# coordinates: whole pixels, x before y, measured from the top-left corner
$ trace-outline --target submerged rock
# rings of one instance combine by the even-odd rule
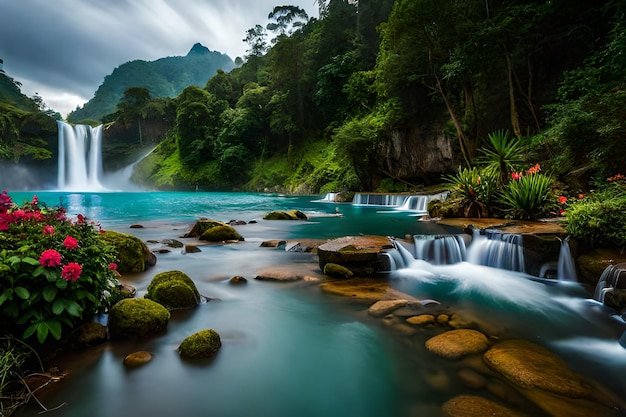
[[[273,211],[266,214],[263,218],[265,220],[308,220],[308,216],[299,210],[280,210],[276,211]]]
[[[194,282],[188,275],[181,271],[174,270],[172,271],[165,271],[155,275],[148,286],[145,298],[155,301],[169,309],[188,308],[195,306],[200,302],[200,295]]]
[[[117,264],[118,266],[117,270],[121,273],[133,273],[145,271],[146,267],[156,265],[156,256],[150,250],[145,243],[138,238],[132,235],[113,231],[107,231],[98,235],[101,240],[114,248],[118,260]]]
[[[349,269],[341,265],[333,263],[327,263],[324,267],[323,271],[325,275],[337,278],[349,278],[353,276],[353,272]]]
[[[404,299],[397,299],[393,300],[384,300],[378,301],[368,308],[368,313],[375,317],[383,317],[402,307],[406,306],[408,304],[408,300]]]
[[[471,354],[481,353],[487,350],[489,346],[489,342],[486,336],[482,333],[476,330],[470,329],[455,329],[433,337],[426,341],[426,348],[437,355],[448,359],[455,360]]]
[[[129,368],[135,368],[144,365],[152,360],[152,353],[145,351],[139,351],[128,354],[124,357],[123,362],[124,365]]]
[[[521,417],[526,415],[499,403],[482,397],[471,395],[461,395],[451,399],[444,404],[442,408],[446,416],[451,417],[483,417],[487,416],[510,417]]]

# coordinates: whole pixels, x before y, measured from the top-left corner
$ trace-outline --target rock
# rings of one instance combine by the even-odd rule
[[[206,230],[200,235],[199,239],[212,242],[221,242],[240,241],[244,241],[244,239],[232,226],[226,225],[221,226],[217,226],[210,228]]]
[[[159,273],[154,276],[147,288],[147,292],[145,298],[155,301],[169,309],[189,308],[197,305],[200,301],[200,295],[195,284],[188,275],[181,271],[174,270]]]
[[[263,247],[271,247],[276,248],[281,246],[285,246],[287,242],[284,240],[268,240],[270,241],[265,241],[261,242],[260,246]]]
[[[336,295],[346,296],[370,304],[377,301],[387,299],[398,299],[400,298],[405,300],[418,301],[409,295],[396,290],[390,287],[388,281],[377,279],[360,277],[341,280],[334,280],[325,282],[320,285],[320,289],[325,292]]]
[[[219,226],[226,226],[226,224],[220,221],[215,220],[203,219],[199,219],[194,225],[189,232],[183,235],[184,238],[198,238],[207,230],[214,227]]]
[[[129,368],[135,368],[144,365],[152,360],[152,354],[146,351],[139,351],[128,354],[124,357],[123,362],[124,365]]]
[[[118,271],[121,273],[133,273],[145,271],[147,266],[153,266],[156,262],[156,256],[150,250],[144,242],[132,235],[113,231],[107,231],[98,235],[103,242],[114,247],[117,258]]]
[[[419,326],[424,326],[431,325],[435,323],[435,318],[433,315],[427,314],[421,314],[423,315],[419,315],[407,318],[406,321],[407,323]]]
[[[323,271],[325,275],[337,278],[349,278],[353,276],[353,272],[349,269],[341,265],[333,263],[327,263],[324,267]]]
[[[183,243],[177,240],[173,239],[165,239],[161,241],[161,243],[169,247],[174,248],[181,248],[184,246]]]
[[[487,416],[510,417],[522,417],[524,414],[499,403],[482,397],[471,395],[460,395],[449,400],[443,404],[442,408],[445,414],[449,417],[483,417]]]
[[[467,368],[463,368],[459,370],[457,375],[462,383],[469,388],[474,389],[479,389],[485,387],[487,384],[487,379],[482,375],[471,369]]]
[[[439,314],[436,319],[437,323],[441,325],[447,325],[450,320],[450,316],[447,314]]]
[[[483,358],[489,367],[515,385],[526,389],[537,388],[571,398],[580,398],[589,396],[591,392],[590,386],[584,382],[582,378],[567,367],[564,361],[547,349],[537,344],[524,340],[507,340],[496,344],[484,354]]]
[[[201,252],[201,249],[195,244],[188,243],[184,245],[184,253],[197,253]]]
[[[229,281],[230,284],[237,285],[247,284],[247,280],[245,277],[239,276],[233,276]]]
[[[471,329],[455,329],[433,337],[426,341],[426,348],[437,355],[448,359],[455,360],[471,354],[481,353],[488,349],[489,342],[486,336],[481,332]]]
[[[90,321],[82,324],[72,331],[69,340],[70,347],[78,349],[93,346],[106,342],[108,338],[107,327],[99,323]]]
[[[302,276],[290,270],[286,269],[265,269],[267,270],[260,271],[255,278],[256,280],[265,281],[278,281],[282,282],[297,281],[302,279]]]
[[[246,221],[242,220],[230,220],[227,224],[232,226],[245,225],[247,224]]]
[[[215,356],[221,347],[221,340],[219,335],[214,329],[207,329],[196,332],[183,340],[178,349],[179,355],[183,358],[194,359],[207,358],[211,358]]]
[[[384,300],[378,301],[368,308],[368,313],[375,317],[383,317],[386,315],[391,313],[397,309],[406,306],[409,300],[403,299],[396,299],[394,300]]]
[[[140,224],[132,224],[128,227],[132,229],[144,228],[144,226]]]
[[[613,288],[606,291],[604,295],[604,304],[609,307],[613,308],[619,311],[625,307],[626,307],[626,289],[619,289]]]
[[[319,262],[319,266],[322,271],[327,263],[333,263],[341,265],[349,269],[356,275],[371,275],[383,270],[389,270],[384,263],[388,261],[380,255],[384,250],[392,248],[393,246],[387,237],[379,236],[352,236],[333,239],[317,247],[317,251]]]
[[[169,311],[161,305],[148,299],[142,298],[128,298],[120,301],[113,306],[109,312],[108,322],[109,334],[112,339],[136,339],[151,336],[162,332],[166,329],[170,316]]]
[[[266,214],[263,218],[265,220],[308,220],[308,216],[299,210],[279,210],[277,211],[273,211]]]

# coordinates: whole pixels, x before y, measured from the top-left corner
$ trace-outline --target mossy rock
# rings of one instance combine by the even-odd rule
[[[338,264],[334,263],[327,263],[324,267],[323,271],[325,275],[337,278],[349,278],[354,275],[352,271],[348,268]]]
[[[107,231],[98,235],[101,240],[108,245],[114,247],[118,266],[117,270],[121,273],[133,273],[145,271],[147,265],[154,264],[154,261],[150,259],[154,256],[145,243],[138,238],[132,235],[113,231]]]
[[[145,298],[152,300],[170,309],[189,308],[197,305],[200,301],[200,295],[194,282],[188,275],[181,271],[176,270],[160,272],[154,276],[147,288],[147,292]]]
[[[218,225],[220,226],[215,226],[204,231],[198,239],[213,242],[236,241],[243,241],[244,239],[232,226],[226,225]]]
[[[148,299],[134,298],[128,298],[120,301],[110,309],[108,320],[109,334],[112,339],[134,339],[146,337],[160,333],[166,329],[170,316],[169,311],[159,303]]]
[[[211,358],[215,356],[221,347],[221,340],[219,335],[214,329],[206,329],[197,332],[189,336],[183,340],[178,349],[179,355],[183,358],[192,359]]]
[[[209,229],[219,226],[226,226],[226,223],[220,221],[207,219],[199,219],[194,225],[190,231],[182,237],[189,238],[199,238],[203,233]]]
[[[269,220],[308,220],[308,216],[299,210],[279,210],[277,211],[273,211],[266,214],[262,219]]]

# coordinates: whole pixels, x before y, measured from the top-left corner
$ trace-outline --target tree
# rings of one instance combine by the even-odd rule
[[[249,45],[249,49],[246,52],[248,53],[247,58],[252,56],[259,57],[263,55],[267,51],[268,45],[266,41],[267,34],[266,30],[262,26],[257,24],[246,32],[246,37],[242,40]]]
[[[288,6],[277,6],[269,13],[268,18],[270,21],[265,28],[277,34],[277,37],[273,39],[272,43],[276,43],[278,37],[284,36],[288,36],[294,33],[294,31],[302,27],[308,20],[308,15],[304,10],[297,6],[286,5]]]

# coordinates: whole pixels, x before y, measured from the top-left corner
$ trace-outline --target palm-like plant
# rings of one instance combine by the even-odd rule
[[[499,187],[505,186],[509,181],[511,173],[516,171],[524,162],[523,155],[525,148],[524,144],[517,138],[511,137],[508,131],[501,130],[488,134],[488,137],[491,147],[478,149],[483,154],[477,161],[483,168],[487,172],[493,175],[497,180]]]
[[[550,177],[540,173],[536,173],[523,176],[518,180],[509,182],[507,186],[502,191],[499,199],[503,209],[512,219],[535,220],[541,216],[547,214],[555,205],[551,190],[553,181]]]

